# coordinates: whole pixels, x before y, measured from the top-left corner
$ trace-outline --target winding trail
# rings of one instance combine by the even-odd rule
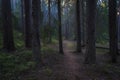
[[[33,78],[38,78],[33,80],[119,80],[120,80],[120,74],[116,73],[117,72],[113,72],[110,70],[114,67],[111,68],[105,66],[107,65],[104,65],[108,63],[105,62],[107,58],[109,57],[107,56],[106,58],[105,55],[104,56],[103,52],[97,51],[100,53],[96,55],[98,56],[96,56],[99,63],[99,64],[96,65],[83,64],[84,60],[84,53],[85,49],[82,49],[83,51],[82,55],[81,53],[77,53],[77,54],[72,51],[75,51],[75,42],[71,41],[64,40],[63,43],[64,51],[64,55],[47,55],[47,58],[43,59],[46,60],[47,68],[43,67],[43,69],[39,68],[35,70],[38,70],[34,72],[30,72],[30,74],[25,77],[27,78],[21,79],[22,80],[31,80],[33,79],[26,79],[30,77]],[[58,47],[53,46],[54,49]],[[104,62],[104,63],[100,64],[101,63],[99,62]],[[115,67],[117,67],[116,65]]]
[[[67,74],[67,79],[64,80],[120,80],[119,75],[117,75],[114,73],[109,73],[108,71],[108,74],[105,74],[103,68],[105,67],[103,66],[102,68],[102,65],[98,64],[95,66],[84,64],[83,63],[84,57],[83,59],[83,54],[85,50],[83,48],[83,53],[77,53],[77,54],[72,51],[75,51],[75,48],[74,50],[75,46],[74,44],[76,44],[71,41],[65,41],[63,42],[64,46],[64,64],[63,62],[64,66],[62,67],[64,67]],[[99,56],[101,55],[97,54],[97,58],[99,61],[98,60],[99,64],[101,62],[100,58],[101,59],[105,58],[103,56],[105,55]],[[74,47],[71,46],[69,45],[73,45]]]
[[[66,80],[79,80],[79,77],[80,73],[79,75],[80,64],[77,62],[78,60],[77,54],[76,54],[71,51],[74,51],[74,49],[69,49],[71,48],[67,45],[71,44],[71,42],[65,41],[64,42],[64,66],[67,73],[68,79]]]

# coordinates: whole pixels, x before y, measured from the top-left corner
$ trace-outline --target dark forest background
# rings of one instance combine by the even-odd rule
[[[19,80],[23,79],[24,80],[89,80],[87,79],[94,80],[102,80],[101,77],[105,80],[120,80],[120,60],[119,56],[120,44],[120,0],[0,0],[0,80]],[[74,70],[75,62],[80,65],[87,64],[82,67],[88,67],[84,70],[87,72],[79,73]],[[59,76],[59,74],[68,74],[70,72],[72,72],[79,75],[73,75],[74,79],[69,79],[71,75],[67,76]],[[66,63],[70,62],[70,65],[67,65],[68,68],[68,73],[63,68],[67,66],[60,63],[68,64]],[[99,70],[97,76],[94,70]],[[86,78],[84,79],[80,78],[80,75],[82,75]],[[70,70],[68,66],[73,66]],[[73,61],[77,59],[78,62]],[[83,75],[86,73],[90,75]],[[60,65],[57,68],[56,65]],[[64,73],[59,71],[65,71]],[[81,65],[79,67],[81,70]],[[99,73],[101,75],[98,77]],[[60,70],[59,69],[60,66]],[[62,66],[62,70],[61,69]]]

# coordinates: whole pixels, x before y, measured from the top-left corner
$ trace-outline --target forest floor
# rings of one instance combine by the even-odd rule
[[[45,65],[42,67],[36,68],[38,69],[28,71],[28,73],[24,74],[24,76],[22,80],[120,80],[120,59],[119,62],[117,64],[113,64],[109,62],[110,58],[110,56],[106,53],[109,51],[102,49],[97,49],[97,53],[96,57],[97,61],[96,64],[91,65],[89,64],[84,64],[84,54],[85,50],[84,47],[82,53],[75,53],[75,42],[71,41],[66,41],[65,39],[64,44],[64,55],[58,54],[57,51],[58,46],[56,45],[49,45],[56,50],[52,52],[46,52],[46,55],[44,55],[44,61]],[[48,53],[50,54],[47,54]]]

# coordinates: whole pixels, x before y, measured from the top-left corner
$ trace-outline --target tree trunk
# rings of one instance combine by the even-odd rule
[[[117,23],[118,21],[117,25],[118,33],[117,31],[118,36],[117,34],[118,38],[118,50],[117,54],[119,55],[120,53],[119,52],[119,48],[120,36],[120,0],[119,0],[118,7],[117,6],[118,11],[117,16]]]
[[[3,28],[3,48],[7,50],[8,51],[14,51],[15,49],[14,41],[13,37],[13,33],[12,22],[12,18],[11,5],[11,0],[2,0],[2,14]]]
[[[77,0],[76,3],[76,12],[77,16],[76,14],[77,24],[77,37],[76,35],[77,39],[77,52],[81,52],[81,31],[80,18],[81,18],[80,15],[80,0]]]
[[[31,48],[32,46],[32,40],[31,37],[32,39],[31,33],[32,21],[31,22],[32,18],[31,20],[31,14],[32,12],[30,6],[31,8],[31,1],[29,0],[24,0],[25,10],[25,26],[24,30],[25,28],[24,34],[25,32],[24,36],[25,34],[25,47],[27,48]]]
[[[49,37],[48,35],[49,39],[48,38],[49,41],[47,42],[51,43],[52,42],[52,38],[51,29],[52,28],[51,25],[51,0],[48,0],[48,9],[49,21],[49,35],[48,33]]]
[[[86,35],[86,29],[87,23],[86,25],[87,18],[86,20],[87,11],[86,0],[82,1],[84,2],[84,46],[86,46],[86,41],[87,43],[86,39],[87,35],[86,37],[87,33]]]
[[[21,21],[22,25],[21,23],[22,32],[24,32],[25,22],[24,11],[25,13],[24,4],[24,0],[21,0]]]
[[[39,32],[40,34],[39,30],[40,26],[39,22],[40,24],[40,13],[41,15],[40,11],[41,9],[40,4],[40,0],[32,0],[32,7],[33,13],[32,11],[33,15],[32,13],[33,20],[32,31],[32,46],[35,62],[36,60],[38,67],[40,64],[41,62],[42,64],[41,53],[41,44],[40,37]]]
[[[86,43],[85,38],[85,24],[84,26],[85,22],[85,0],[81,0],[81,14],[82,20],[81,18],[82,22],[81,20],[82,27],[81,25],[82,29],[81,28],[82,31],[82,46],[85,46]]]
[[[59,28],[59,32],[58,30],[59,34],[59,53],[63,54],[64,53],[63,50],[63,46],[62,35],[62,31],[61,18],[61,0],[58,0],[58,13],[59,25],[58,24]]]
[[[95,40],[95,22],[96,8],[96,0],[87,0],[87,31],[86,29],[87,33],[86,32],[87,36],[87,40],[86,47],[85,59],[85,63],[90,64],[94,64],[96,61],[96,53]]]
[[[110,39],[109,42],[110,48],[110,52],[113,64],[114,63],[118,62],[117,61],[118,45],[118,37],[117,36],[118,34],[116,20],[116,16],[117,12],[116,7],[116,1],[114,0],[109,0],[109,35]]]

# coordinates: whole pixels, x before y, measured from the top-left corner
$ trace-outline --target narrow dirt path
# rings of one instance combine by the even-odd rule
[[[84,60],[84,53],[85,49],[83,49],[83,54],[79,53],[77,53],[77,54],[72,51],[75,51],[75,42],[71,41],[64,40],[63,42],[64,50],[64,55],[51,54],[47,55],[45,59],[44,59],[46,63],[46,66],[41,69],[42,68],[38,68],[37,71],[30,72],[30,74],[24,77],[26,79],[20,79],[23,80],[120,80],[120,75],[118,71],[116,70],[120,70],[119,66],[110,67],[110,64],[107,63],[106,60],[108,56],[106,58],[104,54],[103,55],[103,50],[102,52],[98,51],[96,56],[99,63],[100,64],[93,64],[95,65],[87,64],[83,64]],[[58,48],[56,47],[52,46],[55,48]],[[101,63],[102,61],[102,65]]]
[[[66,41],[64,41],[64,66],[67,73],[68,79],[66,80],[79,80],[79,76],[78,78],[79,74],[79,72],[80,64],[76,61],[78,61],[77,58],[78,60],[77,54],[75,54],[73,53],[74,49],[72,51],[68,45],[71,44],[70,42]]]
[[[78,74],[79,69],[79,65],[76,61],[76,57],[73,55],[71,54],[73,53],[65,52],[65,56],[64,61],[66,71],[69,79],[67,80],[78,80],[76,79]]]
[[[72,52],[76,49],[72,49],[75,47],[74,43],[69,41],[64,41],[64,64],[63,62],[65,69],[65,70],[67,73],[67,79],[65,80],[120,80],[118,76],[118,73],[117,75],[114,73],[109,73],[110,70],[108,70],[108,74],[105,74],[106,72],[107,67],[105,70],[105,72],[103,68],[105,67],[103,66],[102,68],[102,64],[100,67],[100,64],[96,65],[97,66],[87,65],[83,64],[83,55],[80,53],[76,54]],[[103,54],[101,57],[98,53],[97,55],[97,59],[99,59],[103,58]],[[74,47],[72,48],[73,47],[69,45],[74,45]],[[101,60],[97,61],[100,62],[101,62]]]

